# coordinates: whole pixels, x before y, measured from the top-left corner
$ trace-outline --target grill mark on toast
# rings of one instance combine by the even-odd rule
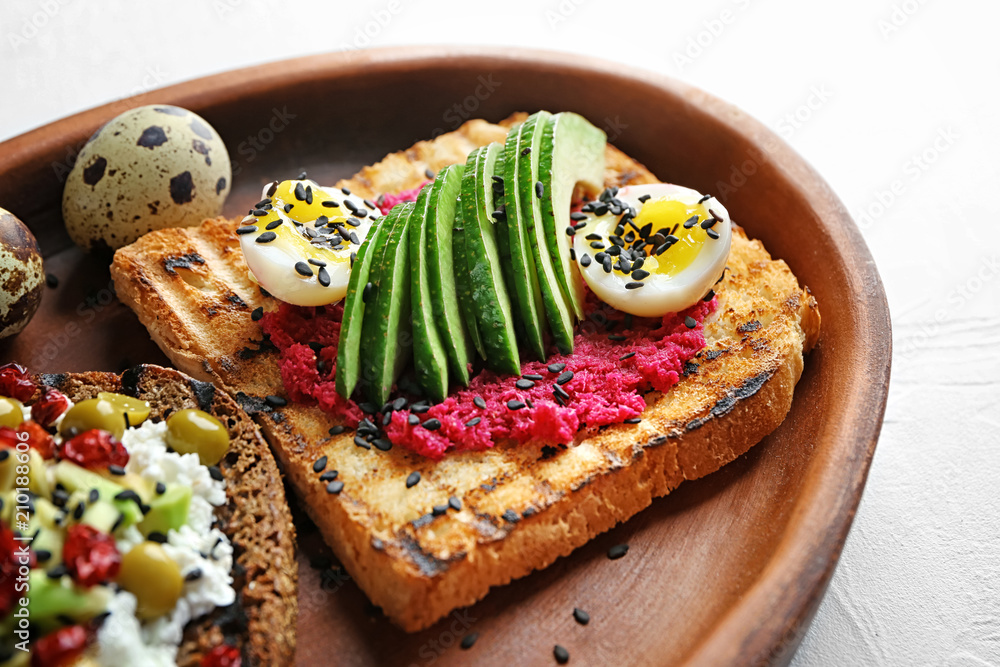
[[[190,252],[182,255],[169,255],[163,258],[162,262],[164,269],[168,274],[177,275],[176,268],[191,269],[193,264],[205,265],[205,259],[196,252]]]

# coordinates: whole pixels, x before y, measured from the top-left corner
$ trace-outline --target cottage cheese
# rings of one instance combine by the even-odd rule
[[[109,615],[97,635],[99,664],[120,667],[173,665],[186,624],[218,607],[232,604],[236,597],[232,584],[233,548],[225,534],[213,526],[213,507],[226,504],[225,483],[214,480],[195,454],[180,454],[169,451],[165,443],[166,423],[148,421],[137,427],[126,431],[121,441],[131,456],[125,469],[152,481],[189,486],[193,490],[187,525],[169,532],[164,550],[178,565],[183,576],[200,569],[202,577],[185,583],[183,595],[171,613],[143,624],[135,616],[136,598],[125,590],[116,593],[108,607]],[[133,526],[122,532],[116,543],[123,554],[144,540],[143,535]]]

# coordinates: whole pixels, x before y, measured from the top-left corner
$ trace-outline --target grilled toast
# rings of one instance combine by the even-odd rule
[[[134,310],[168,357],[186,373],[225,386],[257,420],[311,517],[353,578],[390,619],[409,632],[425,628],[455,608],[474,603],[494,587],[544,567],[649,505],[654,497],[665,495],[685,480],[704,476],[738,457],[783,422],[803,367],[803,355],[818,341],[820,318],[817,303],[786,266],[735,226],[727,273],[717,286],[718,308],[705,322],[706,347],[681,382],[665,394],[650,393],[641,423],[580,432],[573,446],[557,451],[530,444],[454,454],[437,463],[397,447],[387,452],[355,447],[351,431],[329,436],[335,421],[316,407],[296,404],[275,407],[263,397],[283,394],[277,357],[250,316],[252,309],[277,307],[249,278],[235,232],[236,222],[219,218],[198,227],[157,231],[118,251],[111,270],[119,297]],[[477,119],[452,132],[395,154],[336,185],[367,198],[420,186],[427,170],[462,162],[474,147],[503,139],[509,126],[525,117],[516,115],[496,126]],[[606,186],[657,182],[645,167],[608,145]],[[312,465],[322,455],[344,483],[342,493],[330,495]],[[431,511],[455,496],[462,509],[435,516]],[[422,481],[408,489],[404,480],[416,470]]]
[[[187,624],[176,662],[182,667],[199,665],[204,654],[226,640],[241,648],[244,665],[290,664],[294,655],[297,608],[297,566],[295,558],[295,534],[277,467],[256,426],[230,397],[216,391],[214,385],[190,378],[175,370],[141,364],[119,375],[101,372],[41,375],[35,378],[39,387],[53,386],[75,402],[96,397],[99,392],[123,393],[150,402],[152,420],[162,420],[172,411],[195,407],[210,413],[229,428],[230,450],[219,466],[226,482],[228,502],[215,510],[219,528],[230,538],[234,547],[233,583],[238,601]]]

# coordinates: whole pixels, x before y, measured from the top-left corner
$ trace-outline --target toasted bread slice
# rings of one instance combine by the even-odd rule
[[[232,446],[219,465],[225,479],[228,503],[216,509],[217,524],[234,545],[233,585],[238,594],[236,603],[194,620],[187,626],[177,658],[177,665],[196,667],[205,653],[226,640],[241,648],[244,665],[272,665],[291,664],[295,648],[297,608],[297,564],[295,558],[295,535],[278,468],[255,424],[231,397],[215,389],[215,385],[188,377],[176,370],[141,364],[120,375],[100,372],[40,375],[36,383],[57,388],[75,402],[96,397],[99,392],[118,392],[148,401],[152,408],[150,419],[159,420],[180,409],[197,408],[210,413],[227,426]]]
[[[232,222],[217,218],[195,228],[155,231],[116,253],[112,271],[119,297],[136,312],[162,350],[184,371],[225,386],[253,413],[322,534],[358,584],[389,617],[408,632],[425,628],[455,608],[476,602],[492,587],[542,568],[650,504],[685,480],[704,476],[739,456],[783,422],[803,367],[803,356],[817,341],[820,319],[816,303],[782,261],[772,260],[762,245],[736,228],[727,273],[717,288],[719,308],[706,322],[707,347],[682,381],[666,394],[651,394],[641,423],[581,432],[573,446],[558,451],[529,444],[454,454],[437,463],[395,447],[389,453],[355,447],[350,431],[332,438],[327,431],[336,421],[313,406],[291,404],[275,410],[261,397],[282,393],[277,354],[260,343],[261,331],[248,315],[253,308],[277,306],[249,280]],[[506,127],[473,120],[454,132],[393,155],[339,185],[367,197],[419,186],[426,170],[462,162],[472,147],[504,138]],[[608,146],[606,184],[616,186],[657,181],[645,167]],[[319,456],[328,456],[327,469],[336,469],[345,485],[340,495],[330,495],[312,465]],[[432,507],[446,504],[452,495],[461,501],[461,510],[433,516]],[[421,483],[407,490],[405,479],[414,471],[421,472]]]

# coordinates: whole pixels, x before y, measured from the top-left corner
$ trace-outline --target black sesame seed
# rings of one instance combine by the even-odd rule
[[[537,198],[541,199],[544,195],[545,190],[544,185],[541,181],[537,181],[534,187],[535,193]]]
[[[332,481],[337,478],[338,474],[339,474],[337,470],[330,470],[325,472],[318,478],[322,482],[328,482]]]
[[[608,205],[604,204],[600,204],[593,207],[593,211],[595,215],[599,217],[607,214],[609,210]]]
[[[300,275],[307,277],[313,277],[313,272],[311,268],[308,263],[302,261],[298,261],[294,266],[296,272]]]
[[[627,353],[619,357],[619,361],[624,361],[634,356],[635,356],[636,352],[632,350],[632,352]]]
[[[643,269],[634,269],[634,267],[631,275],[633,279],[639,281],[643,280],[651,274]]]
[[[409,425],[414,426],[419,425],[420,421],[419,417],[415,414],[409,414],[407,419]]]
[[[108,465],[108,470],[110,474],[116,476],[120,476],[124,475],[126,471],[122,466],[114,464]]]
[[[609,549],[607,553],[607,557],[612,560],[619,559],[626,555],[629,549],[629,545],[624,543],[613,546]]]
[[[271,231],[266,231],[256,238],[255,241],[258,243],[267,243],[275,240],[277,236],[275,232]]]
[[[328,432],[331,436],[339,435],[345,431],[346,427],[342,425],[337,425],[330,428]]]
[[[570,397],[568,393],[560,386],[554,383],[553,388],[553,393],[557,399],[568,400]]]
[[[274,395],[269,395],[265,397],[265,402],[269,405],[273,407],[283,407],[287,405],[287,400],[282,397]]]
[[[477,395],[473,398],[473,402],[477,407],[484,410],[487,406],[485,401],[482,397]]]
[[[47,550],[42,549],[34,550],[35,555],[38,562],[44,562],[48,561],[51,557],[51,552]]]
[[[328,459],[325,455],[318,458],[314,463],[312,468],[314,473],[320,473],[326,468]]]
[[[697,326],[697,322],[692,316],[687,316],[684,321],[685,326],[689,329],[693,329]]]
[[[565,232],[567,236],[575,236],[576,232],[575,228],[571,226],[567,226],[569,227],[566,227]]]
[[[576,222],[579,221],[584,221],[588,219],[585,213],[579,212],[572,212],[570,215],[570,219]]]
[[[214,466],[208,466],[208,470],[211,478],[216,481],[223,481],[224,478],[222,473],[218,466],[212,465]]]
[[[448,505],[456,511],[460,511],[462,508],[462,504],[460,500],[455,496],[451,496],[448,501]]]
[[[645,194],[637,198],[640,203],[644,203],[647,201],[651,198],[651,195],[647,194]]]
[[[161,544],[164,544],[168,542],[168,538],[163,532],[153,531],[148,534],[147,538],[149,541]]]
[[[522,519],[514,510],[506,509],[500,516],[508,523],[516,523]]]
[[[257,227],[253,225],[246,225],[238,228],[236,231],[237,234],[242,235],[252,233],[258,231]]]
[[[352,193],[351,192],[347,187],[343,187],[342,186],[341,191],[344,195],[349,195]]]
[[[608,249],[607,254],[611,256],[616,257],[621,255],[622,249],[618,246],[613,245]]]
[[[413,471],[407,478],[405,482],[406,488],[411,488],[417,484],[421,481],[421,476],[419,472]]]
[[[339,208],[340,203],[333,200],[327,200],[321,203],[322,206],[328,208]]]
[[[585,253],[580,259],[580,264],[585,268],[591,266],[591,259],[589,255]]]
[[[507,409],[514,411],[519,410],[525,407],[526,405],[525,403],[517,400],[511,400],[507,401]]]
[[[306,199],[306,192],[305,188],[301,182],[297,183],[294,189],[294,195],[298,200],[303,201]]]
[[[719,220],[713,217],[705,220],[700,225],[702,229],[709,229],[713,227]]]
[[[608,336],[608,339],[612,341],[619,342],[624,341],[628,338],[626,336],[619,334],[613,334]]]
[[[353,440],[356,445],[365,449],[370,449],[371,447],[370,443],[361,436],[357,434]]]
[[[305,194],[305,200],[308,205],[312,205],[314,200],[313,191],[311,185],[306,187]]]
[[[357,215],[361,210],[353,201],[349,200],[344,200],[343,205],[354,214]]]
[[[331,283],[331,279],[327,270],[325,267],[320,267],[317,276],[318,281],[322,287],[328,287]]]
[[[625,425],[626,424],[639,424],[642,420],[641,418],[637,417],[632,417],[634,418],[629,418],[624,420]]]
[[[339,480],[335,480],[328,483],[326,487],[326,492],[329,494],[339,494],[343,490],[344,486],[344,482]]]
[[[48,578],[53,579],[58,579],[67,574],[68,574],[68,569],[64,562],[50,569],[47,574]]]
[[[435,172],[433,171],[428,167],[429,168],[426,168],[424,173],[427,179],[434,179],[435,177]]]
[[[377,438],[372,441],[372,443],[378,450],[383,451],[387,451],[391,450],[392,446],[391,440],[384,438]]]
[[[165,493],[167,489],[166,485],[162,482],[158,481],[155,486],[155,491],[157,495],[161,495]]]
[[[262,217],[268,215],[269,211],[265,209],[256,208],[251,210],[249,213],[255,217]]]
[[[368,303],[371,297],[374,290],[374,284],[368,281],[363,289],[362,297],[363,303]]]
[[[590,622],[590,617],[588,613],[583,610],[578,608],[574,608],[573,612],[573,616],[576,621],[577,622],[582,625],[586,625]]]
[[[431,511],[432,516],[439,516],[444,515],[447,511],[448,507],[447,503],[442,505],[436,505],[432,507],[432,513]]]
[[[567,383],[572,380],[574,376],[574,371],[568,370],[558,376],[555,382],[559,385],[563,385]]]
[[[203,575],[203,571],[199,568],[196,567],[187,573],[184,578],[185,582],[192,582],[201,579]]]
[[[718,240],[721,236],[718,231],[717,231],[713,229],[710,229],[706,230],[707,235],[714,240]]]
[[[471,419],[467,422],[466,421],[465,426],[470,428],[475,426],[479,424],[481,422],[481,418],[477,416]]]
[[[697,204],[701,204],[705,202],[713,197],[713,195],[707,194],[706,194],[698,200]]]
[[[562,372],[565,368],[567,364],[559,362],[561,363],[554,363],[548,365],[547,370],[551,373],[557,373]]]
[[[349,217],[346,219],[346,223],[351,226],[356,227],[361,226],[361,220],[355,217]]]
[[[603,269],[606,273],[611,274],[613,265],[613,260],[611,255],[605,255],[603,262]]]
[[[690,229],[694,227],[698,223],[699,219],[699,215],[695,215],[684,221],[683,225],[685,229]]]
[[[45,276],[45,280],[46,284],[49,288],[57,288],[59,284],[59,280],[58,277],[51,273],[47,273]]]
[[[290,212],[294,205],[293,203],[288,203],[284,205],[283,209],[286,214]]]
[[[709,290],[709,291],[706,295],[702,300],[706,302],[708,302],[712,300],[715,296],[715,291],[713,290]]]
[[[438,430],[441,426],[441,422],[435,418],[431,418],[426,421],[422,424],[425,429],[433,431]]]
[[[477,633],[470,633],[463,637],[460,643],[460,647],[464,650],[468,650],[474,645],[478,638],[479,634]],[[525,151],[530,151],[530,148],[526,148]],[[521,152],[524,154],[524,151]]]
[[[267,197],[273,197],[277,189],[278,184],[277,180],[270,183],[266,192]]]
[[[560,645],[555,645],[553,651],[554,656],[558,664],[567,664],[570,658],[570,655],[567,649]]]
[[[644,286],[644,283],[636,281],[631,281],[625,284],[625,289],[632,290],[640,288]]]
[[[132,501],[137,504],[141,504],[141,499],[135,491],[130,489],[127,489],[120,492],[114,496],[114,500],[121,501]],[[78,508],[82,506],[79,504]]]
[[[530,380],[520,379],[516,381],[515,385],[518,389],[527,390],[533,388],[536,384]]]

